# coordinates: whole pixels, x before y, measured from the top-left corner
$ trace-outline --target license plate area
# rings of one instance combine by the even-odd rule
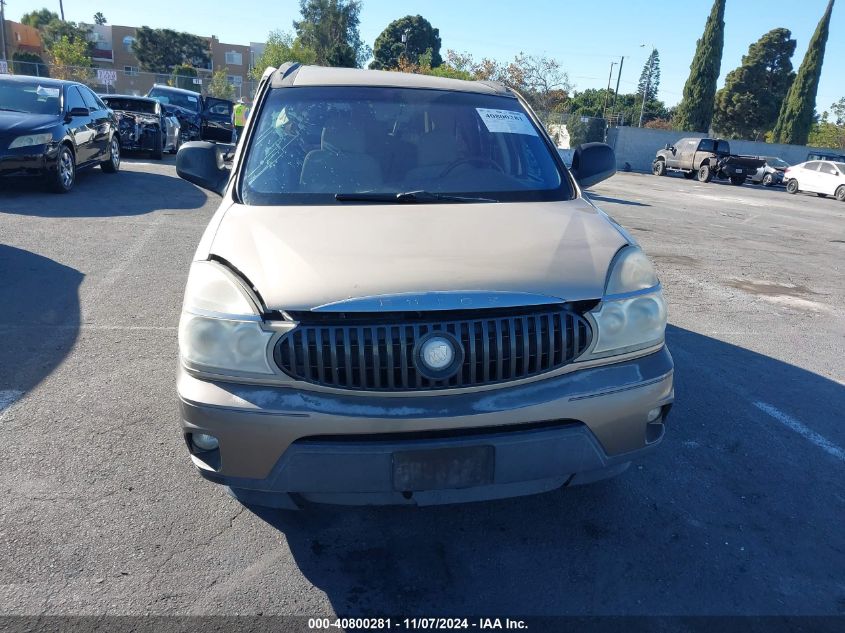
[[[403,451],[393,453],[393,486],[396,491],[416,491],[456,489],[492,484],[494,479],[495,453],[494,446],[480,446]]]

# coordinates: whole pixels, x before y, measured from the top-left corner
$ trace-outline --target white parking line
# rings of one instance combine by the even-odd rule
[[[769,404],[764,402],[757,401],[752,404],[759,409],[819,447],[831,455],[845,462],[845,450],[828,440],[824,437],[807,427],[799,421]]]
[[[18,390],[0,390],[0,420],[2,420],[6,412],[23,394],[23,392]]]

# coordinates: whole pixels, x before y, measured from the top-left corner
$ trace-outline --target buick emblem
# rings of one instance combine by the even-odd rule
[[[429,369],[435,371],[441,371],[451,365],[455,356],[455,352],[451,342],[442,337],[437,336],[429,339],[421,346],[421,359],[424,365]]]
[[[415,365],[421,374],[432,380],[443,380],[451,377],[458,371],[464,361],[464,352],[460,342],[450,333],[442,331],[434,331],[424,336],[418,343],[414,351]]]

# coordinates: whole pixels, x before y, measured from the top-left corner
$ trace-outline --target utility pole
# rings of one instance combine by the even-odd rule
[[[641,110],[638,127],[642,127],[642,122],[644,115],[644,106],[650,87],[650,81],[653,70],[652,66],[653,66],[655,47],[651,44],[651,51],[649,55],[648,66],[647,81],[642,100]],[[645,47],[644,43],[641,47]]]
[[[617,74],[617,78],[616,89],[611,107],[611,111],[615,111],[615,107],[617,98],[619,92],[619,88],[622,70],[624,62],[624,56],[622,56],[619,65],[620,67]]]
[[[610,86],[612,77],[612,73],[614,65],[616,65],[616,62],[611,62],[609,75],[608,80],[607,90],[605,95],[604,102],[602,110],[602,118],[606,118],[607,103],[610,91]]]
[[[65,17],[63,7],[63,0],[59,0],[60,9],[60,13],[61,21],[65,21]]]
[[[7,49],[5,31],[5,19],[4,10],[5,0],[0,0],[0,47],[2,47],[2,60],[7,62]]]

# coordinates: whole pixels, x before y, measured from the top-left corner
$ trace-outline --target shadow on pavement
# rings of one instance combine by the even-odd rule
[[[0,392],[6,392],[6,404],[32,389],[55,369],[67,355],[73,346],[79,332],[80,312],[78,291],[84,275],[76,270],[31,252],[0,244],[0,359]]]
[[[845,537],[840,520],[845,507],[844,464],[759,408],[754,402],[763,402],[801,420],[839,446],[845,444],[840,412],[845,410],[845,387],[809,371],[691,331],[670,327],[667,336],[676,361],[676,403],[669,420],[667,437],[656,451],[613,480],[521,499],[431,508],[366,508],[316,507],[295,513],[250,508],[265,521],[282,532],[302,574],[326,594],[339,615],[413,614],[419,616],[470,614],[482,615],[637,614],[845,614],[845,588],[840,579],[845,563]]]
[[[98,167],[79,171],[74,189],[69,194],[57,194],[46,192],[38,179],[23,179],[0,182],[0,213],[5,213],[45,217],[99,217],[139,215],[162,209],[162,200],[167,200],[165,209],[194,209],[202,207],[209,197],[198,188],[175,176],[133,169],[126,169],[125,165],[117,174],[105,174]]]

